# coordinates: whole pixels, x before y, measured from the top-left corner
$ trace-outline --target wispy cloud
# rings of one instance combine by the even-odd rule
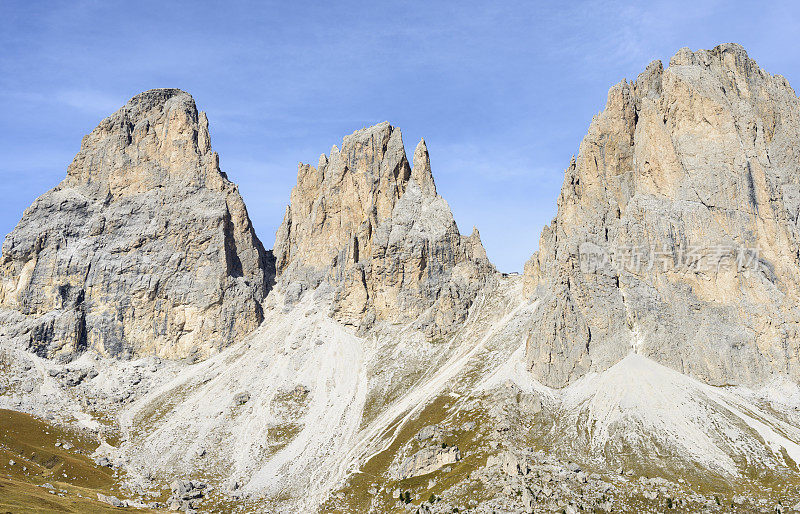
[[[122,106],[127,99],[121,101],[119,96],[95,90],[83,90],[74,89],[58,91],[54,96],[54,101],[61,103],[65,105],[100,117],[104,117],[114,112]]]
[[[483,144],[454,143],[442,145],[436,145],[431,151],[432,166],[436,168],[433,173],[454,175],[493,182],[509,182],[534,180],[539,181],[544,180],[549,181],[558,180],[563,174],[563,170],[556,167],[546,167],[541,165],[541,157],[522,153],[515,149],[506,147],[499,147],[495,144]]]

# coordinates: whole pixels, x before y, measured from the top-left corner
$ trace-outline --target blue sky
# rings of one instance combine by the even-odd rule
[[[3,0],[0,13],[0,233],[9,233],[33,199],[62,180],[83,136],[136,93],[156,87],[179,87],[191,93],[210,121],[213,147],[220,153],[221,166],[240,187],[260,238],[270,248],[296,178],[297,162],[312,162],[356,129],[386,120],[401,128],[409,155],[420,137],[426,137],[438,190],[449,202],[463,234],[478,226],[491,260],[503,271],[518,271],[537,246],[541,228],[553,218],[564,170],[586,131],[592,116],[603,108],[608,88],[623,78],[634,78],[652,59],[667,61],[680,47],[710,48],[721,42],[740,42],[768,72],[782,74],[800,88],[800,7],[791,2],[613,2],[492,2],[465,0],[458,2],[158,2],[36,2]]]

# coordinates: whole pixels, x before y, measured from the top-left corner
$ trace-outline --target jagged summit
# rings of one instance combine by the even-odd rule
[[[752,75],[766,78],[767,73],[759,67],[755,60],[750,58],[745,48],[737,43],[723,43],[709,50],[700,49],[694,53],[689,47],[680,48],[669,62],[669,66],[676,66],[699,65],[709,69],[714,68],[717,73],[725,69],[735,70],[744,75]]]
[[[166,102],[175,97],[179,97],[196,108],[194,101],[190,94],[178,88],[154,88],[140,93],[131,98],[126,104],[116,112],[122,111],[128,113],[132,119],[141,119],[145,117],[154,110],[161,110]],[[109,116],[113,117],[116,113]]]
[[[724,44],[710,50],[679,50],[666,69],[656,60],[632,83],[623,81],[610,89],[605,110],[595,117],[575,159],[566,170],[556,218],[543,232],[539,250],[526,266],[526,291],[541,300],[528,345],[529,366],[535,377],[548,385],[563,386],[591,370],[605,370],[632,351],[712,384],[757,384],[777,373],[800,379],[797,294],[800,289],[798,210],[800,203],[800,102],[785,78],[762,71],[740,45]]]
[[[448,205],[437,193],[424,140],[416,148],[413,169],[407,160],[400,130],[385,122],[356,132],[344,138],[341,150],[334,146],[329,157],[322,156],[317,168],[302,163],[298,170],[298,184],[293,190],[283,223],[277,233],[275,248],[278,276],[290,289],[289,301],[295,301],[303,291],[324,282],[335,288],[334,316],[347,323],[365,327],[377,320],[419,319],[420,326],[434,332],[446,331],[465,318],[468,307],[491,268],[479,239],[461,237]]]
[[[543,231],[541,249],[527,264],[524,276],[496,273],[487,259],[477,228],[461,236],[446,201],[437,193],[426,143],[420,140],[409,163],[399,130],[386,123],[356,131],[312,166],[303,163],[276,241],[278,280],[267,296],[274,264],[256,239],[237,189],[221,172],[208,140],[207,122],[186,92],[156,89],[136,97],[87,136],[66,180],[34,202],[5,244],[0,269],[0,407],[37,415],[37,422],[1,410],[3,492],[11,491],[12,510],[31,510],[47,495],[54,506],[100,508],[90,496],[115,507],[245,512],[655,512],[800,511],[800,407],[798,322],[800,177],[800,103],[784,79],[762,72],[736,45],[707,51],[680,51],[667,69],[656,60],[636,80],[611,87],[606,108],[597,116],[566,172],[555,221]],[[60,481],[84,492],[30,487],[54,478],[52,469],[65,469]],[[53,447],[51,469],[21,447]],[[93,445],[73,425],[120,443]],[[95,476],[115,483],[96,490]],[[98,351],[64,362],[87,347]],[[190,358],[167,361],[146,354]]]
[[[167,357],[203,356],[240,338],[256,327],[262,318],[260,303],[272,280],[271,259],[255,235],[239,191],[219,169],[217,154],[211,150],[207,116],[197,110],[192,96],[178,89],[157,89],[138,94],[83,138],[80,150],[68,168],[66,180],[36,200],[3,244],[0,290],[4,335],[44,356],[72,356],[90,347],[109,355],[128,356],[151,353]]]
[[[207,187],[218,191],[229,186],[225,176],[219,169],[217,154],[211,148],[207,115],[198,111],[193,98],[187,93],[178,89],[154,89],[136,95],[120,109],[100,122],[96,128],[82,140],[81,149],[68,169],[65,186],[78,185],[90,186],[97,194],[110,194],[114,196],[140,193],[152,188],[177,183],[182,187]]]

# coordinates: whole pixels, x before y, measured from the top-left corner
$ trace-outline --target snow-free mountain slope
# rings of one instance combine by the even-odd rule
[[[273,279],[272,261],[256,236],[237,188],[220,170],[217,153],[211,150],[207,116],[197,110],[191,95],[176,89],[159,89],[138,94],[84,138],[63,182],[37,199],[4,242],[0,270],[0,327],[6,345],[10,339],[42,356],[72,358],[89,348],[102,354],[125,357],[150,354],[171,358],[208,355],[245,336],[262,322],[261,303]]]
[[[615,85],[567,171],[557,214],[523,275],[497,273],[486,257],[477,232],[463,237],[434,182],[426,142],[420,141],[409,164],[399,130],[386,123],[356,131],[313,166],[301,165],[276,242],[274,262],[258,243],[237,190],[220,171],[208,141],[207,122],[186,92],[156,89],[137,96],[89,135],[63,183],[37,200],[5,243],[0,294],[0,407],[37,415],[45,432],[55,423],[79,428],[95,439],[92,470],[113,478],[118,498],[98,497],[105,504],[207,512],[407,512],[427,513],[609,512],[783,512],[800,509],[800,398],[796,325],[799,271],[796,217],[800,199],[798,99],[783,78],[765,73],[737,45],[723,45],[710,51],[680,50],[667,69],[655,62],[634,82]],[[44,468],[29,477],[12,462],[0,466],[42,497],[41,477],[70,479]],[[80,498],[59,484],[49,494],[60,508]],[[34,462],[31,454],[10,454],[9,461]]]
[[[543,232],[539,249],[526,266],[526,291],[543,302],[528,342],[529,367],[536,378],[549,385],[563,387],[590,371],[607,370],[632,351],[711,384],[760,384],[776,373],[800,380],[800,307],[800,233],[797,225],[800,202],[800,101],[784,77],[763,72],[739,45],[725,44],[710,50],[679,50],[666,69],[656,60],[633,82],[623,81],[610,89],[606,109],[594,118],[576,157],[567,169],[555,219]]]
[[[303,292],[324,282],[334,287],[336,295],[331,314],[343,323],[367,329],[377,321],[403,322],[417,319],[417,325],[432,335],[446,334],[463,322],[472,301],[488,275],[494,272],[475,229],[469,237],[461,236],[447,202],[436,193],[426,144],[422,139],[415,150],[413,168],[408,164],[400,130],[385,122],[356,132],[344,138],[341,151],[335,145],[328,156],[322,155],[317,167],[301,164],[298,171],[298,182],[292,193],[283,222],[278,230],[274,249],[279,280],[287,286],[287,301],[291,303]]]

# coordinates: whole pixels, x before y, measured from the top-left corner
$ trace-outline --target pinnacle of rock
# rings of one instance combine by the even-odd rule
[[[368,328],[375,320],[418,320],[421,328],[433,333],[445,332],[466,317],[467,308],[492,268],[480,243],[460,235],[448,205],[436,192],[424,140],[417,146],[413,170],[408,164],[400,131],[386,122],[358,131],[344,138],[341,152],[334,147],[328,159],[320,159],[319,169],[301,163],[298,172],[298,182],[291,195],[290,204],[276,238],[275,251],[279,281],[292,285],[292,291],[306,290],[324,282],[335,287],[334,316],[345,323]]]
[[[800,204],[800,101],[783,77],[763,72],[739,45],[725,44],[710,50],[679,50],[666,69],[656,60],[632,83],[622,82],[610,89],[605,110],[594,119],[577,155],[566,171],[555,220],[542,233],[540,248],[525,267],[525,292],[541,301],[527,345],[528,364],[536,379],[559,388],[590,371],[607,369],[632,351],[712,384],[760,383],[777,371],[800,380],[800,367],[795,357],[800,350],[798,296],[800,290],[798,212]]]
[[[421,139],[415,150],[413,158],[413,165],[411,178],[416,181],[425,195],[432,196],[436,196],[436,187],[433,179],[429,156],[425,140]]]
[[[105,119],[82,141],[81,149],[68,169],[66,185],[88,186],[98,194],[109,194],[114,197],[140,193],[165,184],[179,182],[189,187],[223,188],[224,175],[219,171],[216,154],[211,149],[206,113],[198,112],[193,99],[189,94],[177,89],[156,89],[141,93],[133,98],[117,112]]]
[[[271,261],[254,232],[238,189],[219,169],[217,154],[211,150],[206,113],[198,112],[191,96],[177,89],[157,89],[138,94],[84,138],[63,182],[37,199],[5,241],[0,264],[0,302],[5,336],[45,357],[74,356],[89,347],[113,357],[155,354],[165,357],[205,356],[253,331],[262,319],[260,304],[272,280]]]

